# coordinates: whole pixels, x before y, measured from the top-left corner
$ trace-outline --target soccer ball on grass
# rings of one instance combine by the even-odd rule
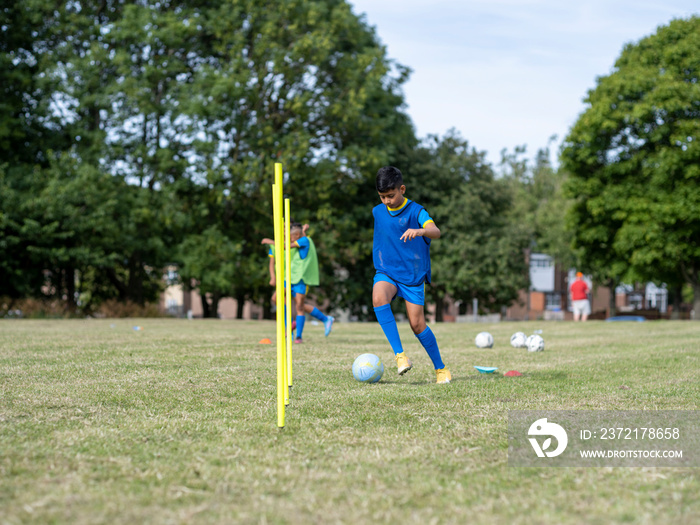
[[[372,383],[379,381],[384,373],[384,365],[379,357],[373,354],[366,353],[357,357],[352,366],[352,371],[354,378],[358,381]]]
[[[540,352],[544,350],[544,339],[539,335],[532,335],[527,338],[527,350],[530,352]]]
[[[492,348],[494,341],[493,337],[490,333],[486,332],[481,332],[476,336],[475,341],[477,348]]]
[[[517,348],[521,348],[526,347],[527,343],[527,336],[522,332],[516,332],[511,336],[510,343],[512,347]]]

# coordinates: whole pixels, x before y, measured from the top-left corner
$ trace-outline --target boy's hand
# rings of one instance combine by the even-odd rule
[[[269,238],[264,238],[261,242],[261,244],[266,245],[273,245],[275,244],[274,240],[273,240]]]
[[[407,229],[402,235],[400,239],[406,242],[407,240],[411,240],[419,236],[423,236],[425,232],[425,229],[421,228],[422,229]]]
[[[276,284],[276,279],[274,276],[272,279],[271,277],[270,283],[269,281],[270,286],[275,286]]]

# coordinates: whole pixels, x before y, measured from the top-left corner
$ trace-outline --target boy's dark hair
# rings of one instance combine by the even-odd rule
[[[290,224],[290,232],[294,230],[302,230],[302,224],[298,222],[292,221]]]
[[[376,178],[376,188],[379,193],[383,193],[391,190],[400,188],[404,184],[402,174],[398,168],[391,166],[384,166],[378,170]]]

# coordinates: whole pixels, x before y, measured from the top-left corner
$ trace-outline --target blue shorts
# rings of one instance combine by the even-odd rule
[[[407,302],[418,305],[424,305],[425,301],[425,285],[423,284],[412,286],[401,284],[396,282],[385,274],[377,273],[374,278],[373,284],[380,282],[387,282],[393,285],[397,288],[397,292],[396,296],[402,297]]]
[[[300,280],[297,284],[292,284],[291,291],[291,296],[294,297],[298,294],[305,295],[309,294],[308,293],[308,285],[307,285],[302,281],[304,280]],[[286,286],[286,280],[285,282],[285,288]]]

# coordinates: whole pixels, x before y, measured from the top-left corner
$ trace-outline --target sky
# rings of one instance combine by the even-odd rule
[[[700,2],[685,0],[650,1],[640,0],[580,0],[576,2],[556,0],[349,0],[355,14],[364,15],[386,48],[389,58],[413,70],[409,81],[403,86],[408,112],[420,138],[430,134],[443,135],[453,127],[477,150],[487,152],[487,160],[497,167],[504,147],[512,152],[516,146],[527,145],[527,157],[533,158],[538,149],[549,147],[554,165],[562,141],[585,108],[584,100],[589,90],[595,88],[597,77],[609,75],[625,44],[638,42],[675,18],[687,18],[700,12]]]

